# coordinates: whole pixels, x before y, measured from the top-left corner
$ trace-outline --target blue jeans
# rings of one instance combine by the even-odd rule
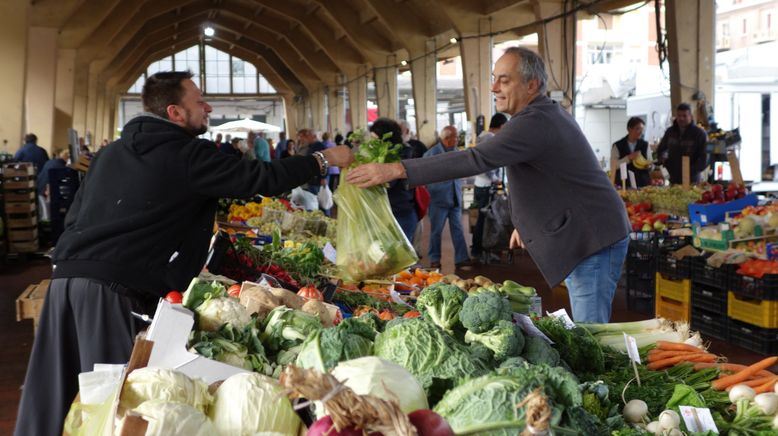
[[[445,208],[430,204],[428,211],[431,224],[429,251],[428,255],[431,262],[440,262],[441,254],[441,236],[446,220],[449,221],[450,232],[455,252],[455,263],[458,264],[469,260],[468,250],[464,235],[462,224],[462,210],[458,207]]]
[[[403,214],[395,214],[395,218],[400,226],[402,230],[409,242],[413,242],[413,238],[418,222],[418,218],[415,210],[411,210],[409,213]]]
[[[612,302],[617,284],[621,275],[622,267],[626,256],[629,239],[626,238],[582,260],[569,275],[565,281],[568,290],[572,311],[572,317],[575,322],[602,323],[608,323],[610,319]]]

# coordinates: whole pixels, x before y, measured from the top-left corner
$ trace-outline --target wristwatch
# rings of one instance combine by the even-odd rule
[[[329,164],[326,158],[322,152],[317,151],[317,152],[312,153],[313,157],[317,160],[320,170],[320,174],[322,177],[327,176],[329,168]]]

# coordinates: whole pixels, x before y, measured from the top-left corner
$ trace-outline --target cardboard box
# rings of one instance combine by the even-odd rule
[[[24,319],[33,319],[34,329],[37,330],[40,314],[47,291],[49,286],[50,280],[44,280],[39,283],[29,285],[24,291],[16,300],[16,318],[18,322]]]

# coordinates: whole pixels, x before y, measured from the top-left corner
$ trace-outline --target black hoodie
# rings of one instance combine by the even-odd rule
[[[297,156],[270,162],[250,161],[219,153],[213,142],[196,138],[182,128],[166,120],[152,116],[140,116],[131,120],[124,128],[120,139],[100,151],[93,160],[66,219],[65,228],[54,251],[54,278],[83,277],[118,283],[132,290],[162,296],[170,290],[183,290],[204,265],[212,232],[218,198],[244,198],[259,194],[271,196],[280,194],[304,183],[320,172],[314,157]]]

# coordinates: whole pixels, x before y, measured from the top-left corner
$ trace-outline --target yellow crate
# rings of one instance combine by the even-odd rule
[[[727,313],[729,317],[746,323],[765,328],[778,328],[778,301],[774,301],[753,299],[733,293],[734,292],[728,291],[728,304]]]
[[[691,283],[690,279],[676,280],[671,280],[663,278],[661,274],[657,272],[655,284],[656,294],[657,297],[663,296],[676,301],[687,304],[690,303],[691,297]]]
[[[674,321],[679,321],[688,322],[690,319],[690,304],[687,302],[682,302],[663,296],[657,295],[656,297],[655,310],[656,316],[659,317]]]

